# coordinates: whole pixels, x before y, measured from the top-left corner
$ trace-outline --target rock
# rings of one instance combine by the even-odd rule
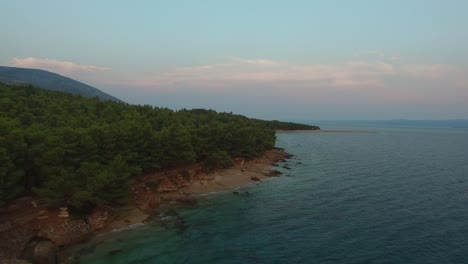
[[[161,226],[167,229],[175,229],[179,231],[184,231],[187,227],[187,226],[184,219],[178,215],[178,214],[175,210],[171,209],[163,212],[158,212],[149,216],[145,222],[151,224]]]
[[[14,258],[12,259],[0,259],[0,260],[4,262],[0,262],[0,263],[5,264],[3,263],[8,264],[31,264],[31,262],[21,259]]]
[[[251,196],[250,192],[247,191],[243,193],[242,196],[246,197],[250,197]]]
[[[179,197],[181,198],[177,198],[177,202],[178,202],[184,205],[195,206],[196,206],[198,202],[197,201],[195,198],[191,197]]]
[[[274,170],[272,170],[266,175],[272,177],[281,175],[282,173],[280,171]]]
[[[122,249],[115,249],[117,250],[113,250],[109,251],[108,255],[115,255],[122,252]]]
[[[80,264],[80,257],[75,255],[69,257],[65,260],[64,264]]]
[[[90,225],[91,231],[94,231],[102,229],[113,219],[114,215],[111,209],[107,207],[96,207],[91,214],[87,217],[86,222]]]
[[[91,227],[83,220],[74,220],[70,221],[64,222],[58,225],[48,227],[40,230],[37,234],[38,237],[44,238],[53,242],[59,246],[68,245],[86,240],[91,234]]]
[[[84,247],[77,251],[78,255],[85,255],[94,253],[98,245],[102,243],[102,240],[101,242],[93,243],[91,245]]]
[[[283,166],[282,167],[282,168],[290,170],[291,168],[289,166],[285,165]]]
[[[242,166],[244,165],[245,161],[245,159],[243,158],[235,158],[234,160],[237,165]]]
[[[57,256],[58,248],[56,244],[49,240],[38,238],[34,238],[36,239],[31,240],[28,244],[24,250],[23,255],[24,258],[36,264],[57,264]]]
[[[244,197],[249,197],[251,194],[247,191],[243,193],[237,192],[239,191],[234,191],[233,194],[237,196]]]
[[[49,241],[40,241],[36,246],[34,250],[34,257],[32,262],[34,263],[41,264],[56,264],[57,262],[57,256],[58,248],[53,242]]]
[[[261,181],[258,177],[252,176],[251,179],[253,181]]]

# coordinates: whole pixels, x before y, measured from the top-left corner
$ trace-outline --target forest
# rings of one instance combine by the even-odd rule
[[[131,177],[137,177],[148,171],[171,168],[200,162],[208,168],[226,167],[233,163],[231,159],[239,157],[250,159],[257,157],[275,145],[275,129],[320,129],[317,127],[284,122],[253,119],[230,113],[218,113],[212,110],[199,109],[174,111],[166,108],[160,108],[147,105],[130,105],[125,103],[112,101],[102,101],[97,98],[87,98],[62,92],[44,90],[30,86],[13,86],[0,84],[0,206],[5,204],[22,195],[34,193],[79,208],[91,204],[101,204],[116,205],[124,203],[128,197],[128,183]]]

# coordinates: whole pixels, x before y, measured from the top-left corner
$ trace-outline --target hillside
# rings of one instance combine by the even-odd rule
[[[101,91],[96,88],[91,86],[64,76],[43,70],[11,67],[0,66],[0,82],[13,85],[31,85],[49,90],[61,91],[80,95],[86,97],[98,97],[103,100],[117,101],[121,103],[121,100]]]
[[[265,121],[248,118],[244,116],[201,109],[174,111],[169,109],[98,100],[56,91],[50,91],[29,86],[16,86],[0,84],[0,160],[2,165],[0,169],[0,205],[8,202],[25,193],[36,193],[55,200],[64,202],[73,207],[80,208],[98,204],[110,204],[123,203],[128,194],[127,184],[131,176],[139,176],[146,171],[177,167],[196,163],[200,163],[207,170],[232,166],[235,158],[253,159],[260,156],[275,145],[275,129],[280,123],[271,124]]]

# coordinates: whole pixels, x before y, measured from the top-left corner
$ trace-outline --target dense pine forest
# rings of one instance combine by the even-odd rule
[[[201,109],[176,111],[145,105],[132,105],[111,101],[102,101],[97,98],[88,98],[61,92],[49,91],[29,86],[11,86],[0,83],[0,206],[26,193],[35,193],[80,208],[86,204],[122,204],[128,196],[128,182],[131,177],[137,177],[146,171],[175,167],[200,162],[208,168],[227,167],[233,164],[232,158],[241,157],[249,159],[257,157],[275,145],[275,129],[318,129],[318,127],[271,121],[263,121],[229,113],[218,113],[214,111]]]

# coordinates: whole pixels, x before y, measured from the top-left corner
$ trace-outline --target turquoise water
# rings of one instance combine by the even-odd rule
[[[201,196],[199,207],[177,209],[182,224],[163,227],[155,225],[148,225],[125,231],[106,235],[104,242],[97,245],[94,252],[81,256],[82,263],[307,263],[468,263],[468,130],[452,128],[372,127],[378,133],[302,133],[278,134],[278,145],[296,156],[286,163],[291,169],[282,169],[284,176],[240,189],[241,195],[224,193]]]

